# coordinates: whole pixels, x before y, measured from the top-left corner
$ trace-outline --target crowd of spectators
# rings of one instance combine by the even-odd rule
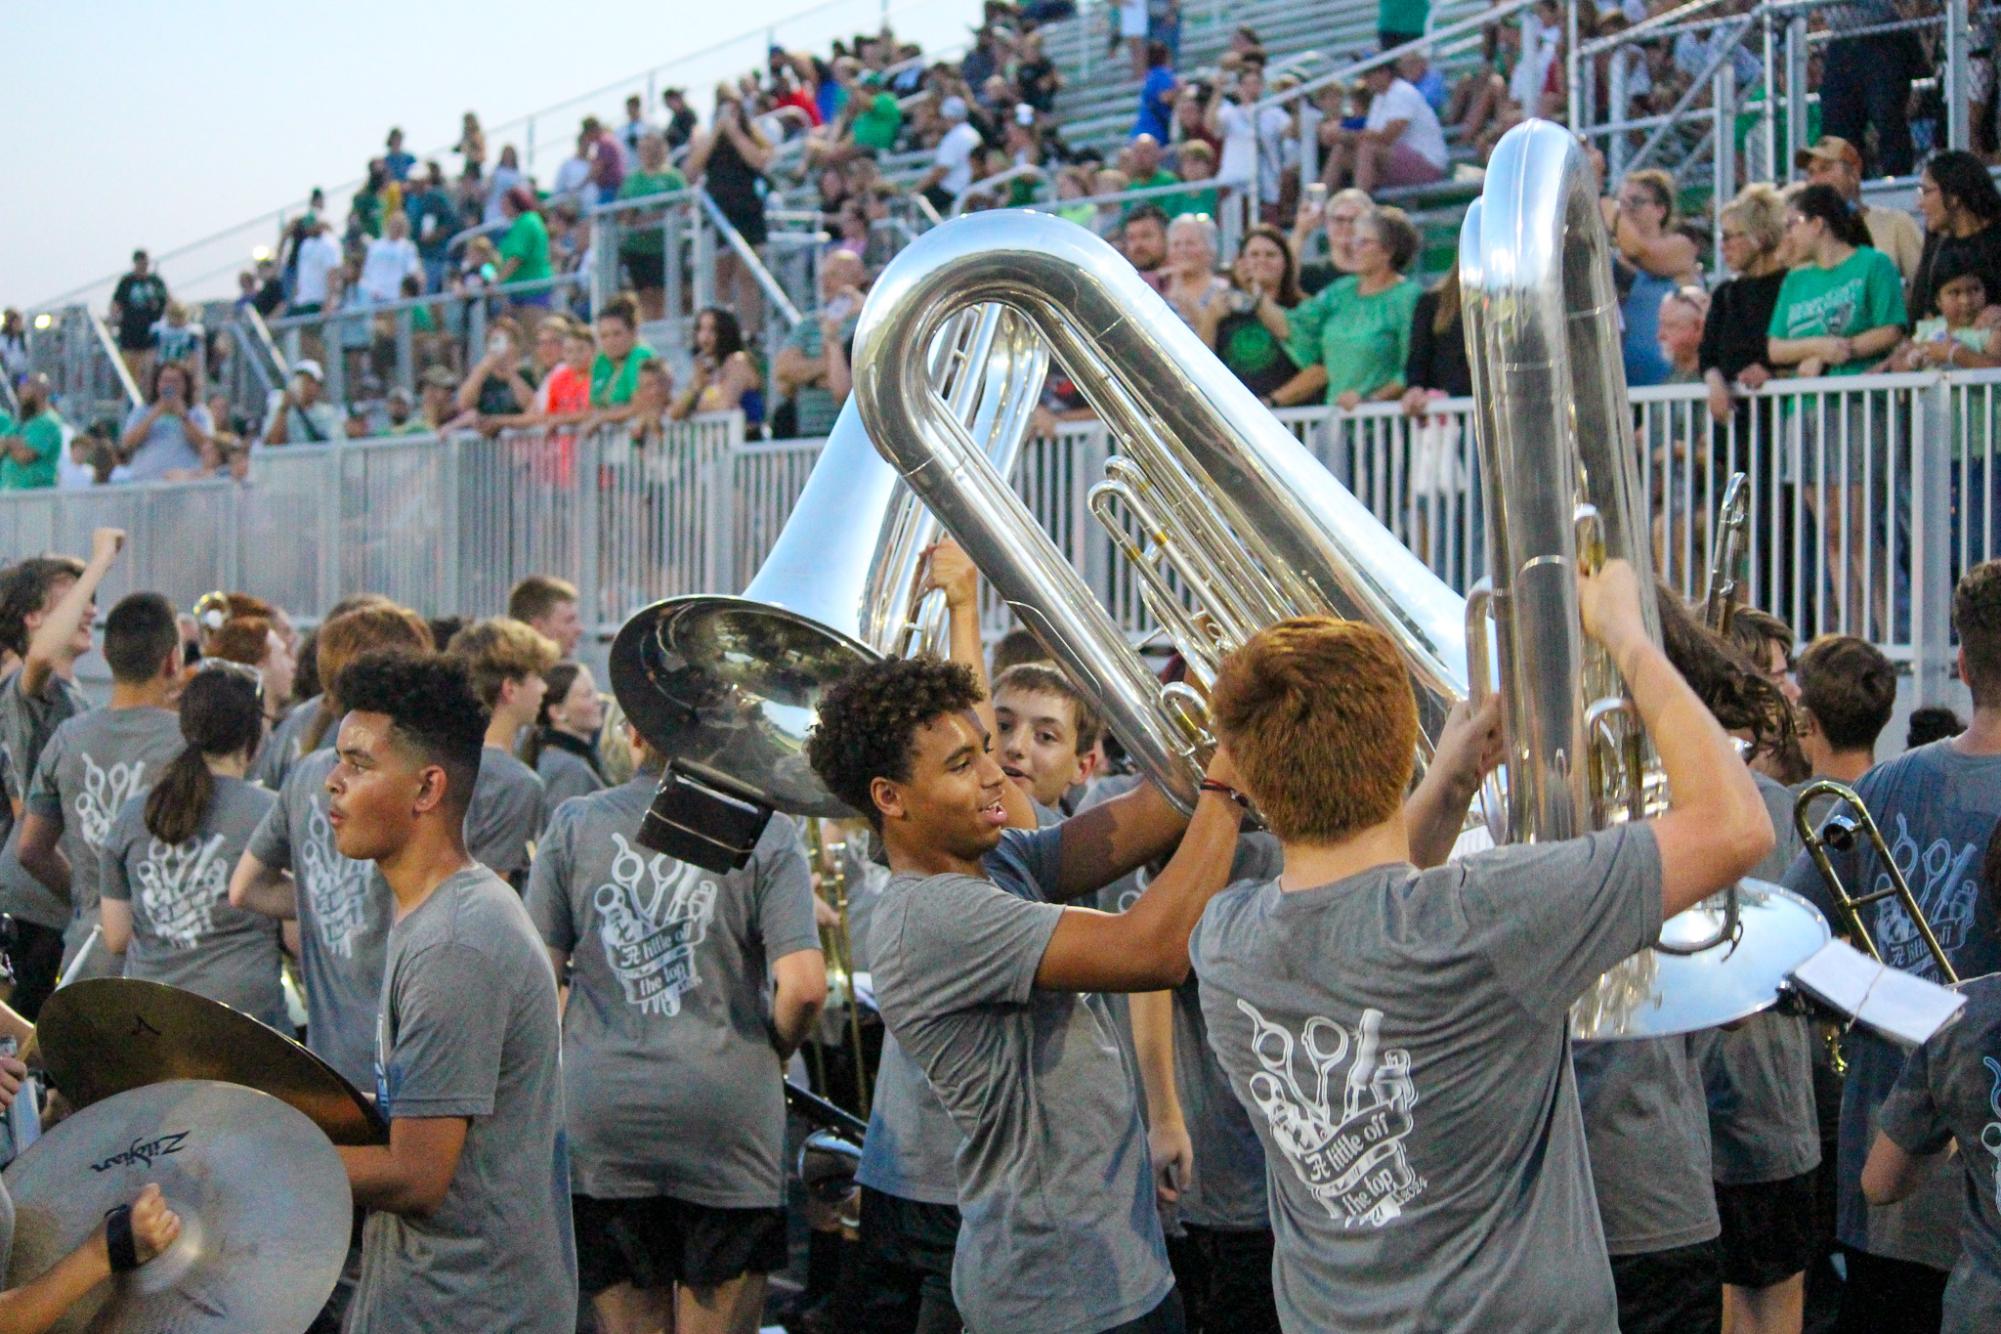
[[[255,414],[215,393],[231,341],[205,329],[138,251],[112,299],[109,327],[144,400],[123,422],[96,425],[54,451],[25,428],[51,412],[46,390],[22,385],[23,427],[0,438],[0,481],[23,485],[243,475],[257,449],[367,435],[551,425],[589,427],[641,417],[741,409],[753,432],[813,437],[828,427],[848,384],[847,349],[864,292],[898,247],[911,213],[1039,204],[1114,241],[1226,364],[1272,407],[1400,401],[1415,418],[1434,397],[1467,392],[1455,271],[1423,283],[1424,237],[1401,207],[1463,166],[1470,182],[1498,135],[1526,116],[1566,114],[1565,6],[1548,0],[1484,31],[1480,62],[1449,81],[1420,48],[1286,99],[1309,71],[1272,57],[1253,28],[1238,27],[1211,66],[1183,68],[1177,0],[1129,0],[1110,10],[1107,40],[1130,59],[1138,100],[1130,134],[1114,153],[1067,143],[1055,108],[1062,81],[1041,26],[1074,10],[1062,0],[988,1],[963,58],[935,61],[885,32],[836,43],[825,56],[772,46],[764,67],[719,86],[706,123],[680,87],[665,90],[658,111],[633,95],[615,120],[584,117],[569,157],[542,183],[468,111],[447,160],[420,160],[392,128],[341,220],[317,190],[271,257],[240,275],[238,303],[268,317],[307,316],[288,382]],[[1977,152],[1935,154],[1920,175],[1919,217],[1860,203],[1866,175],[1909,165],[1926,106],[1910,79],[1930,68],[1929,33],[1892,33],[1896,61],[1854,66],[1840,38],[1819,48],[1822,123],[1858,126],[1850,137],[1821,136],[1795,167],[1838,199],[1898,276],[1899,338],[1816,330],[1805,353],[1784,363],[1760,339],[1788,272],[1831,265],[1771,234],[1775,205],[1755,188],[1711,219],[1682,219],[1672,177],[1637,170],[1606,186],[1605,218],[1616,245],[1627,380],[1635,385],[1706,379],[1717,419],[1742,411],[1732,393],[1774,373],[1986,364],[1987,302],[2001,301],[2001,209]],[[767,244],[772,210],[817,211],[824,237],[806,319],[765,343],[766,303],[757,276],[732,247],[719,247],[715,304],[687,321],[685,355],[662,360],[646,336],[667,312],[662,199],[698,187],[754,253]],[[1618,49],[1633,115],[1670,109],[1721,41],[1717,29]],[[1385,50],[1420,43],[1430,22],[1428,0],[1380,0],[1377,35]],[[593,237],[615,236],[621,296],[592,311],[587,293]],[[1629,0],[1599,8],[1588,35],[1611,35],[1671,7]],[[1843,32],[1896,14],[1886,2],[1837,5],[1815,20]],[[1701,306],[1708,227],[1717,224],[1732,278]],[[1990,67],[1975,63],[1976,146],[1991,149],[1994,93]],[[1052,420],[1088,411],[1059,372],[1043,404]],[[0,337],[11,377],[25,368],[22,323],[11,312]],[[1599,52],[1595,91],[1608,115],[1613,53]],[[1236,255],[1222,263],[1220,219],[1239,218]]]

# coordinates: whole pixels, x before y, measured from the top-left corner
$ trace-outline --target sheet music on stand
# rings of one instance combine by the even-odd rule
[[[1888,966],[1840,940],[1831,940],[1792,973],[1791,980],[1804,994],[1850,1018],[1854,1022],[1904,1047],[1917,1047],[1957,1017],[1967,1001],[1957,991]]]

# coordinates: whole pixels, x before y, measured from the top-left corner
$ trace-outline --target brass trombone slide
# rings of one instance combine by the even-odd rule
[[[1820,779],[1803,788],[1794,802],[1794,821],[1805,848],[1861,946],[1879,963],[1884,961],[1860,909],[1878,901],[1894,898],[1900,902],[1948,987],[1958,986],[1960,980],[1867,806],[1853,788],[1832,779]],[[1851,895],[1830,860],[1828,848],[1845,852],[1853,848],[1857,834],[1866,839],[1885,869],[1889,884],[1884,888]],[[1821,795],[1830,795],[1848,807],[1854,814],[1831,813],[1821,829],[1815,829],[1808,808]]]

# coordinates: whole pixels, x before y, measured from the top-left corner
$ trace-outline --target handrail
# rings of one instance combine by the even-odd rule
[[[237,308],[234,322],[250,331],[250,340],[259,355],[254,355],[249,359],[258,367],[260,379],[265,379],[267,391],[270,387],[268,370],[276,371],[276,384],[283,384],[289,379],[290,369],[263,316],[255,306],[246,302]],[[259,357],[268,359],[268,369],[266,362]]]
[[[1039,163],[1022,163],[985,178],[976,180],[955,195],[951,208],[947,216],[956,218],[964,213],[966,202],[972,196],[986,194],[996,187],[1017,179],[1028,177],[1046,179],[1049,173]]]
[[[706,215],[726,243],[751,273],[764,293],[791,326],[802,322],[803,315],[770,273],[754,250],[728,220],[712,197],[705,191],[699,192],[701,205]]]
[[[110,332],[107,322],[93,312],[83,309],[100,349],[109,360],[119,383],[123,389],[129,406],[135,408],[143,405],[144,399]]]
[[[1576,52],[1581,59],[1617,45],[1636,40],[1649,40],[1666,34],[1665,29],[1675,28],[1698,13],[1725,2],[1725,0],[1688,0],[1684,4],[1650,17],[1612,34],[1579,43]],[[1725,16],[1751,18],[1753,14]],[[1814,0],[1818,4],[1824,0]]]
[[[432,307],[458,301],[479,301],[490,297],[546,291],[579,284],[585,281],[585,275],[578,272],[553,274],[546,278],[498,284],[463,293],[442,292],[384,302],[366,302],[352,307],[344,305],[303,315],[287,315],[267,322],[267,328],[280,332],[343,320],[397,313],[419,307]]]
[[[1403,44],[1353,61],[1327,73],[1261,99],[1250,110],[1253,120],[1268,106],[1285,110],[1290,103],[1308,99],[1325,87],[1347,82],[1362,73],[1399,62],[1406,55],[1417,53],[1429,54],[1445,43],[1483,31],[1532,8],[1538,0],[1502,0],[1488,9],[1444,25]],[[1254,199],[1260,192],[1261,153],[1253,154],[1249,189]],[[1570,0],[1573,12],[1578,0]],[[1697,0],[1706,3],[1714,0]]]

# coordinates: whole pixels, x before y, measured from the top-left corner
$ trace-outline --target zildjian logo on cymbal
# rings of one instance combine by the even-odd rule
[[[150,1166],[154,1158],[172,1155],[179,1152],[189,1132],[171,1132],[149,1140],[134,1140],[128,1148],[90,1166],[93,1172],[102,1172],[114,1167],[136,1165]]]

